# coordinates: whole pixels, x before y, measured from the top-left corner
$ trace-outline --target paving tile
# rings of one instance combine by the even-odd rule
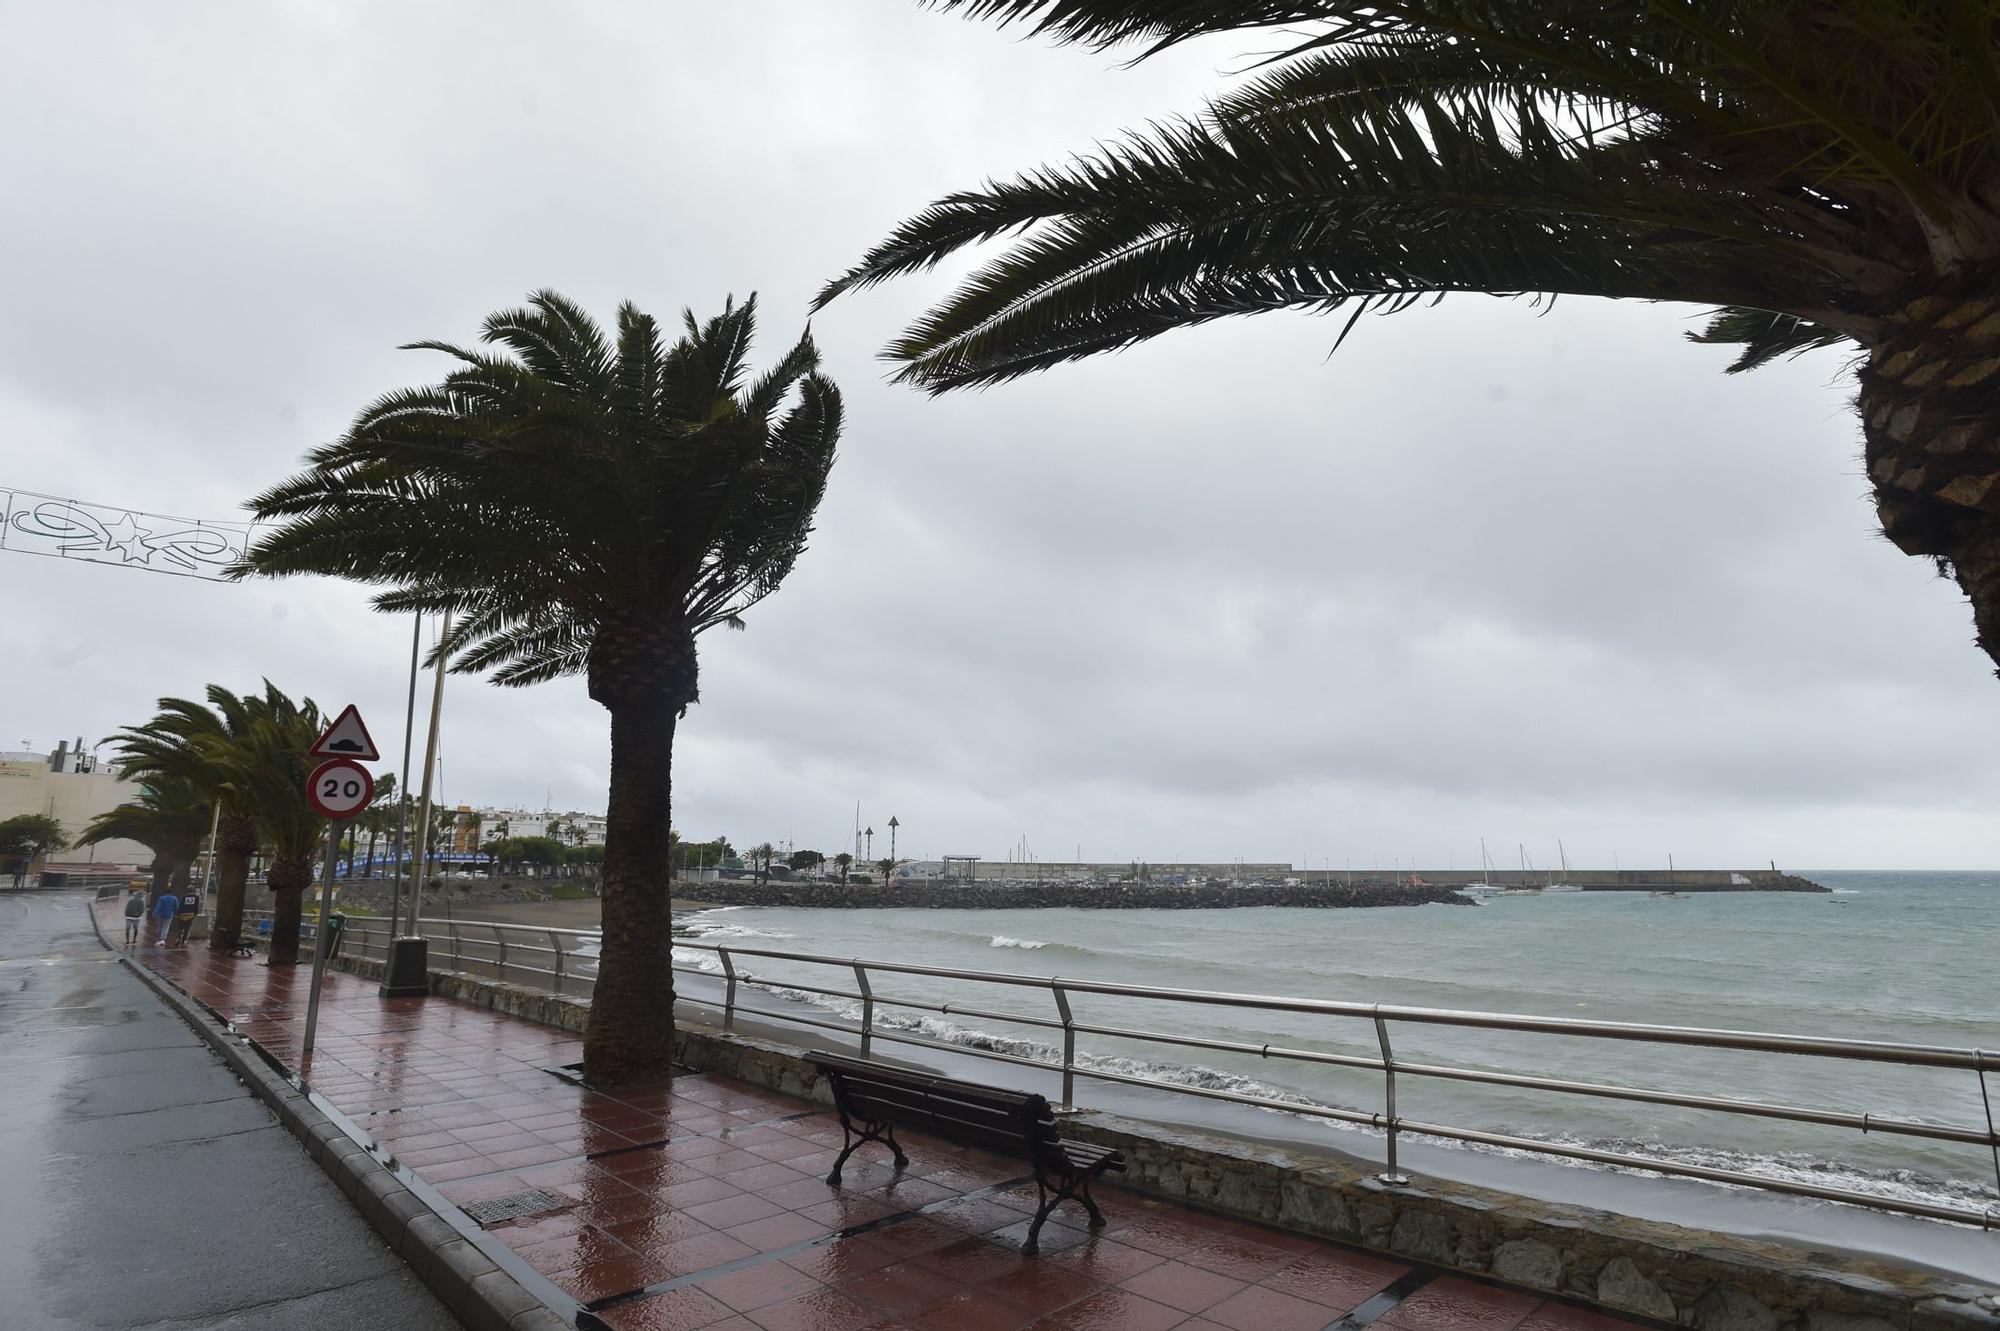
[[[905,1260],[842,1280],[835,1287],[842,1293],[862,1304],[900,1315],[916,1311],[951,1295],[963,1287],[961,1282],[927,1268],[916,1261]]]
[[[991,1297],[981,1290],[962,1290],[904,1319],[916,1331],[1021,1331],[1039,1319],[1040,1314]]]
[[[771,1261],[701,1281],[695,1287],[738,1312],[744,1312],[811,1293],[822,1287],[822,1282],[783,1262]]]
[[[726,1198],[743,1195],[740,1190],[723,1180],[710,1177],[700,1177],[681,1182],[675,1182],[645,1189],[648,1194],[675,1208],[688,1208]]]
[[[599,1317],[616,1331],[689,1331],[726,1322],[733,1317],[731,1310],[706,1293],[696,1288],[682,1287],[599,1313]]]
[[[681,1208],[683,1213],[711,1228],[725,1230],[731,1227],[774,1216],[787,1214],[785,1208],[753,1194],[739,1192],[716,1199]]]
[[[755,1254],[756,1249],[723,1233],[704,1232],[647,1247],[647,1254],[663,1262],[673,1275],[689,1274],[725,1264]]]
[[[711,1229],[685,1213],[650,1211],[620,1221],[595,1221],[616,1239],[639,1252],[652,1252],[660,1248],[711,1233]]]
[[[761,1251],[771,1251],[826,1234],[828,1230],[825,1226],[795,1213],[781,1212],[774,1216],[727,1228],[725,1233]]]
[[[556,1285],[584,1303],[636,1291],[662,1279],[670,1273],[662,1263],[638,1255],[625,1258],[593,1261],[573,1269],[552,1273],[549,1277]]]
[[[1246,1287],[1244,1282],[1174,1260],[1168,1260],[1119,1282],[1119,1286],[1151,1300],[1191,1313],[1201,1313]]]
[[[782,1262],[824,1282],[830,1283],[901,1260],[905,1255],[885,1249],[872,1235],[845,1238],[782,1257]]]
[[[1115,1284],[1169,1260],[1157,1254],[1100,1237],[1093,1237],[1090,1241],[1047,1256],[1043,1260],[1052,1264],[1070,1268],[1109,1284]]]
[[[1224,1235],[1181,1255],[1180,1260],[1216,1272],[1255,1282],[1290,1265],[1299,1254],[1291,1250],[1275,1247],[1251,1237],[1232,1235]]]
[[[1038,1315],[1051,1313],[1106,1288],[1102,1282],[1068,1269],[1035,1262],[988,1279],[974,1288],[988,1296],[1026,1309]]]
[[[1614,1316],[1551,1301],[1542,1303],[1517,1327],[1515,1331],[1633,1331],[1638,1324]]]
[[[1154,1302],[1122,1289],[1111,1289],[1099,1292],[1054,1314],[1051,1320],[1058,1326],[1075,1331],[1166,1331],[1184,1322],[1189,1315],[1178,1309]]]
[[[1378,1320],[1379,1324],[1401,1328],[1405,1331],[1512,1331],[1543,1301],[1540,1295],[1498,1288],[1446,1275],[1418,1290]]]
[[[1318,1331],[1330,1321],[1327,1308],[1320,1304],[1260,1286],[1251,1286],[1202,1311],[1205,1318],[1238,1331]]]
[[[878,1313],[831,1289],[822,1288],[768,1305],[745,1314],[752,1321],[769,1331],[857,1331],[880,1318]]]
[[[1342,1312],[1350,1311],[1408,1272],[1409,1267],[1381,1258],[1329,1248],[1299,1258],[1283,1269],[1259,1282],[1264,1286]]]

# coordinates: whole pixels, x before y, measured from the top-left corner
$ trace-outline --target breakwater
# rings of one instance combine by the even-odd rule
[[[720,906],[771,906],[867,909],[900,908],[974,909],[1021,909],[1062,907],[1096,909],[1218,909],[1260,907],[1344,908],[1474,904],[1449,887],[1384,884],[1277,884],[1258,886],[1123,884],[1099,885],[1052,882],[978,883],[900,879],[888,884],[793,882],[708,881],[675,885],[675,893]]]

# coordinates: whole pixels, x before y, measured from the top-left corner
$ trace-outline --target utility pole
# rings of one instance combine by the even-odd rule
[[[449,635],[451,619],[448,611],[440,620],[440,642],[421,788],[412,874],[412,895],[408,935],[392,941],[393,951],[381,991],[386,997],[428,992],[427,947],[421,936],[421,897],[425,864],[430,842],[433,779],[440,724],[443,687],[448,656],[442,647]]]

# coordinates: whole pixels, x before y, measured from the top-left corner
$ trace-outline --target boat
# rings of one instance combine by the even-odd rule
[[[1493,874],[1485,843],[1482,837],[1481,842],[1481,879],[1464,885],[1456,889],[1457,893],[1484,904],[1486,899],[1504,894],[1508,890],[1501,885],[1492,882]]]
[[[1570,883],[1568,877],[1569,871],[1564,847],[1559,839],[1558,844],[1562,876],[1560,881],[1548,883],[1543,890],[1550,893],[1573,893],[1583,891],[1581,885]]]
[[[1656,890],[1649,893],[1650,898],[1669,900],[1690,900],[1692,894],[1668,890]]]

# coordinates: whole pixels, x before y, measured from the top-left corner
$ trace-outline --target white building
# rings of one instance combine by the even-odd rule
[[[74,745],[65,740],[51,753],[27,752],[0,752],[0,820],[21,815],[43,815],[56,819],[69,842],[79,836],[96,816],[140,795],[141,785],[118,778],[109,763],[98,760],[77,738]],[[120,839],[75,851],[53,850],[48,859],[65,863],[92,863],[125,868],[151,864],[153,852],[139,843]]]

